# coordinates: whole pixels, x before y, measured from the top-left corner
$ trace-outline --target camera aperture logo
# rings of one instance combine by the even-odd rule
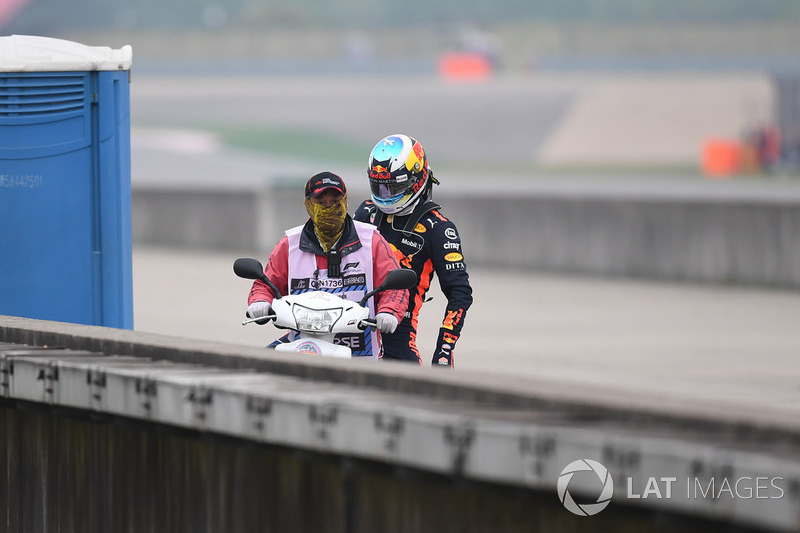
[[[557,481],[557,491],[560,500],[567,510],[579,516],[591,516],[599,513],[609,504],[613,495],[613,479],[605,466],[598,462],[590,459],[580,459],[571,463],[564,468]],[[597,497],[588,500],[580,499],[577,502],[570,492],[570,484],[576,476],[580,476],[580,483],[583,489],[583,493],[590,491],[596,486]]]
[[[627,490],[625,495],[617,495],[621,498],[627,497],[630,503],[641,503],[645,500],[678,499],[693,500],[698,504],[718,505],[719,500],[781,500],[786,494],[785,477],[777,475],[748,476],[744,474],[734,478],[732,466],[707,465],[698,471],[699,475],[685,477],[685,483],[677,476],[650,476],[644,475],[628,476],[622,480]],[[614,485],[611,474],[604,465],[592,459],[579,459],[566,466],[559,476],[556,486],[560,501],[569,512],[581,516],[594,516],[607,507],[613,497]]]

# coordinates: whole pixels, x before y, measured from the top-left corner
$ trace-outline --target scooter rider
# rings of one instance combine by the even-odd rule
[[[359,301],[365,293],[382,284],[388,272],[399,267],[389,245],[373,226],[360,222],[355,222],[347,212],[347,193],[345,185],[340,177],[330,172],[322,172],[311,177],[305,186],[305,206],[310,218],[304,225],[289,229],[270,254],[265,273],[282,294],[295,294],[315,290],[337,293],[349,300]],[[386,290],[369,299],[370,317],[374,317],[382,335],[393,332],[406,311],[409,300],[408,290]],[[352,349],[352,355],[381,358],[380,341],[377,333],[368,328],[364,333],[348,334],[337,334],[335,342],[345,344]],[[255,280],[248,296],[248,315],[253,318],[269,316],[274,295],[265,283]],[[295,334],[290,334],[272,344],[292,341]]]
[[[418,141],[406,135],[394,133],[378,142],[371,152],[367,168],[372,198],[362,203],[354,214],[354,220],[373,223],[391,245],[401,266],[416,271],[419,281],[418,286],[411,289],[408,311],[395,332],[383,336],[385,358],[413,361],[424,364],[416,344],[418,315],[434,274],[438,277],[440,287],[448,301],[432,359],[433,366],[453,366],[453,351],[461,333],[466,313],[473,299],[460,238],[455,224],[441,213],[441,206],[432,201],[432,186],[438,183],[430,169],[424,149]]]

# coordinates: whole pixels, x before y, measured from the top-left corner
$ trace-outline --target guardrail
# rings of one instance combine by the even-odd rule
[[[656,408],[567,393],[560,397],[531,381],[523,391],[512,384],[462,372],[436,373],[402,365],[306,358],[252,348],[193,341],[107,328],[0,317],[0,405],[5,428],[2,462],[10,466],[0,496],[10,523],[52,529],[53,522],[37,522],[56,501],[61,530],[72,531],[64,521],[95,524],[98,531],[124,531],[131,524],[154,531],[194,524],[193,531],[249,531],[266,524],[298,530],[369,531],[426,531],[456,525],[463,531],[513,531],[536,526],[558,531],[619,529],[624,524],[647,528],[658,522],[665,530],[704,531],[716,522],[780,531],[800,531],[800,432],[793,421],[764,423],[733,414],[727,419],[710,412],[678,413],[680,406]],[[611,500],[587,505],[586,494],[598,497],[597,478],[576,476],[588,466],[608,471],[613,481]],[[312,498],[326,500],[314,506],[315,518],[282,517],[278,506],[286,504],[302,517],[305,507],[294,500]],[[89,505],[64,480],[76,482],[103,503]],[[490,528],[473,513],[477,510],[504,519]],[[159,511],[159,501],[140,493],[149,490],[170,500],[168,510]],[[143,521],[128,515],[137,501],[145,502]],[[442,517],[442,509],[458,510],[457,516]],[[195,510],[210,520],[190,516]]]

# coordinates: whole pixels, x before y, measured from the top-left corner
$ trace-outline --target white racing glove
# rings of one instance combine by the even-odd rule
[[[271,303],[264,301],[256,301],[249,305],[247,312],[251,318],[259,318],[267,316],[271,313]]]
[[[398,325],[398,320],[395,316],[390,313],[384,312],[376,314],[375,318],[378,329],[383,333],[393,333],[396,329]]]

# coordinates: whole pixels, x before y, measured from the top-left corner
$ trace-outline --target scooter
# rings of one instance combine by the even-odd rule
[[[281,295],[279,289],[266,277],[262,264],[255,258],[240,258],[235,261],[233,266],[235,274],[242,278],[262,281],[273,291],[272,314],[264,317],[252,318],[243,321],[242,326],[252,323],[265,324],[272,320],[277,328],[295,330],[299,336],[291,342],[276,344],[275,351],[310,353],[325,356],[345,358],[353,357],[351,347],[333,342],[337,333],[362,333],[369,327],[377,327],[375,320],[369,317],[368,300],[374,295],[387,290],[407,289],[416,285],[418,280],[415,271],[407,269],[396,269],[389,272],[382,284],[365,294],[359,302],[351,301],[332,293],[318,290],[292,295]]]

